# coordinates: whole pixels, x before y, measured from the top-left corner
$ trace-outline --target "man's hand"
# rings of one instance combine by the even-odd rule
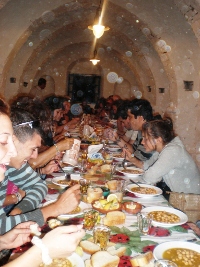
[[[58,227],[46,234],[42,240],[45,246],[47,246],[47,247],[49,251],[49,255],[53,258],[60,258],[69,256],[75,251],[77,246],[81,239],[85,234],[85,232],[82,228],[82,225],[72,225],[68,226],[64,226]]]
[[[67,191],[60,195],[59,199],[55,202],[56,207],[59,214],[57,215],[68,213],[72,211],[79,205],[81,198],[80,186],[81,185],[77,184],[68,189]]]
[[[32,221],[28,222],[21,223],[11,230],[5,234],[1,236],[0,237],[0,250],[5,249],[10,249],[15,248],[24,244],[28,242],[30,242],[31,238],[30,236],[31,232],[30,227],[31,224],[35,224],[35,222],[30,222]]]
[[[68,189],[67,191],[60,195],[60,196],[57,200],[57,201],[49,205],[42,208],[41,209],[42,214],[45,221],[50,217],[56,217],[62,214],[65,214],[70,212],[74,210],[79,204],[81,197],[80,189],[80,185],[78,184],[77,184]]]
[[[63,151],[71,149],[74,142],[74,139],[72,138],[66,138],[62,140],[57,143],[57,144],[59,151]]]
[[[59,171],[59,167],[57,163],[53,160],[49,162],[46,166],[42,168],[42,174],[50,174],[54,172]]]

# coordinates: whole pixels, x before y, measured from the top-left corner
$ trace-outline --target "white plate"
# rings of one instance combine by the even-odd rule
[[[156,207],[148,207],[141,210],[142,214],[143,212],[148,213],[154,211],[164,211],[175,214],[175,215],[179,216],[180,220],[179,222],[175,223],[171,223],[165,224],[167,223],[158,222],[153,220],[152,223],[155,226],[167,227],[171,227],[184,224],[185,223],[188,221],[188,218],[186,214],[176,209],[168,207],[154,206]]]
[[[124,159],[125,158],[121,157],[121,153],[113,153],[113,159],[114,157],[115,161],[119,161],[120,162],[124,160]],[[116,156],[119,155],[120,155],[120,157]]]
[[[183,248],[193,250],[199,253],[200,249],[200,245],[189,242],[179,241],[173,241],[169,242],[165,242],[160,244],[156,246],[153,252],[155,259],[160,260],[158,259],[163,259],[163,255],[164,251],[165,251],[172,248]]]
[[[55,177],[52,179],[52,183],[61,187],[64,188],[68,187],[68,185],[63,185],[58,183],[59,180],[65,180],[65,177],[63,176],[57,176],[59,177]],[[73,177],[72,180],[80,180],[80,176],[76,176],[78,177]]]
[[[58,219],[63,220],[75,217],[83,214],[83,211],[88,208],[91,208],[91,205],[87,203],[83,202],[80,202],[79,206],[81,209],[81,211],[77,213],[73,214],[62,214],[57,217]]]
[[[122,149],[118,146],[116,145],[107,145],[106,147],[109,151],[114,152],[121,150]]]
[[[70,256],[66,258],[71,262],[73,267],[84,267],[85,265],[83,259],[76,253],[74,253]]]
[[[131,170],[136,170],[142,172],[138,174],[136,174],[128,173],[123,171],[124,169],[123,167],[119,167],[118,169],[117,167],[117,171],[118,171],[124,175],[125,176],[129,178],[132,178],[137,177],[143,175],[144,172],[145,171],[139,168],[133,167],[128,167],[125,169]]]
[[[135,196],[140,197],[147,198],[157,196],[162,194],[162,190],[159,188],[151,185],[145,184],[138,184],[142,187],[145,187],[155,189],[156,191],[156,193],[154,194],[143,194],[135,192],[134,192],[130,189],[137,187],[139,187],[135,184],[128,184],[126,188],[129,192],[134,193]]]

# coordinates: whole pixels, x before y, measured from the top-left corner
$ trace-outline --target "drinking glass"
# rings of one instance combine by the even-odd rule
[[[118,201],[121,202],[122,202],[123,198],[124,190],[125,180],[117,180],[117,187],[116,191],[112,192],[117,196]]]
[[[80,179],[79,182],[80,186],[80,190],[82,194],[87,194],[88,187],[90,186],[91,182],[89,180],[85,179]]]
[[[111,165],[111,179],[112,179],[116,172],[117,166],[117,164],[113,162]]]
[[[109,241],[110,235],[110,228],[104,225],[100,224],[99,224],[95,226],[93,232],[94,243],[99,245],[101,250],[105,250],[107,249],[107,245]]]
[[[148,235],[149,231],[151,227],[152,221],[152,217],[147,213],[139,213],[137,216],[138,230],[139,228],[140,233],[144,235]]]
[[[99,212],[93,209],[85,209],[84,212],[84,216],[83,225],[84,229],[88,230],[92,230],[97,222],[99,217]]]
[[[86,172],[87,168],[87,160],[85,159],[80,159],[82,160],[78,161],[78,167],[80,174],[82,174]]]

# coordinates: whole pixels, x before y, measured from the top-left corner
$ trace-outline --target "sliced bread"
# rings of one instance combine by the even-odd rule
[[[121,248],[110,250],[111,251],[107,250],[111,255],[117,255],[119,257],[123,256],[125,254],[126,248],[127,247],[119,247]]]
[[[120,259],[118,256],[114,255],[114,256],[109,253],[110,252],[104,251],[101,251],[97,252],[91,256],[91,263],[92,267],[114,267],[118,266]]]
[[[125,223],[126,216],[123,212],[119,211],[110,211],[112,212],[108,212],[106,216],[101,220],[103,220],[103,224],[109,226],[111,226],[123,224]]]
[[[143,266],[141,267],[145,266],[144,267],[147,265],[148,267],[148,265],[153,258],[154,258],[152,252],[151,251],[147,252],[148,253],[138,255],[130,259],[131,265],[134,266]]]
[[[80,246],[83,250],[84,252],[92,255],[93,254],[98,251],[100,251],[100,247],[94,243],[87,240],[83,240],[85,241],[81,241],[79,245],[80,245]]]

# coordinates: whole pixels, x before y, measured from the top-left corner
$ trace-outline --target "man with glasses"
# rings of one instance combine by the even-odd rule
[[[5,179],[1,182],[0,199],[0,219],[1,221],[0,234],[3,234],[11,229],[16,225],[22,222],[31,220],[37,222],[40,226],[44,225],[48,217],[56,217],[61,214],[68,213],[77,207],[80,200],[80,186],[76,185],[64,192],[56,202],[40,209],[38,207],[39,205],[46,195],[47,191],[46,182],[40,179],[39,175],[28,165],[27,160],[36,158],[38,154],[38,148],[40,147],[42,138],[42,131],[38,121],[29,113],[24,110],[16,109],[11,112],[11,120],[13,124],[14,134],[14,142],[18,154],[16,157],[12,158],[5,174]],[[7,187],[8,179],[25,192],[26,194],[23,199],[19,194],[13,195],[13,198],[16,199],[16,205],[9,214],[9,215],[5,213],[3,205],[5,199]]]
[[[149,101],[142,99],[135,99],[131,101],[130,101],[127,106],[127,119],[129,120],[130,128],[135,131],[138,131],[137,137],[134,143],[132,144],[128,143],[114,131],[109,131],[108,136],[109,139],[116,142],[122,149],[124,148],[129,150],[134,156],[143,161],[147,160],[148,159],[152,156],[152,153],[147,153],[145,150],[144,146],[141,144],[142,140],[142,131],[141,133],[143,123],[144,123],[153,119],[152,107]]]

